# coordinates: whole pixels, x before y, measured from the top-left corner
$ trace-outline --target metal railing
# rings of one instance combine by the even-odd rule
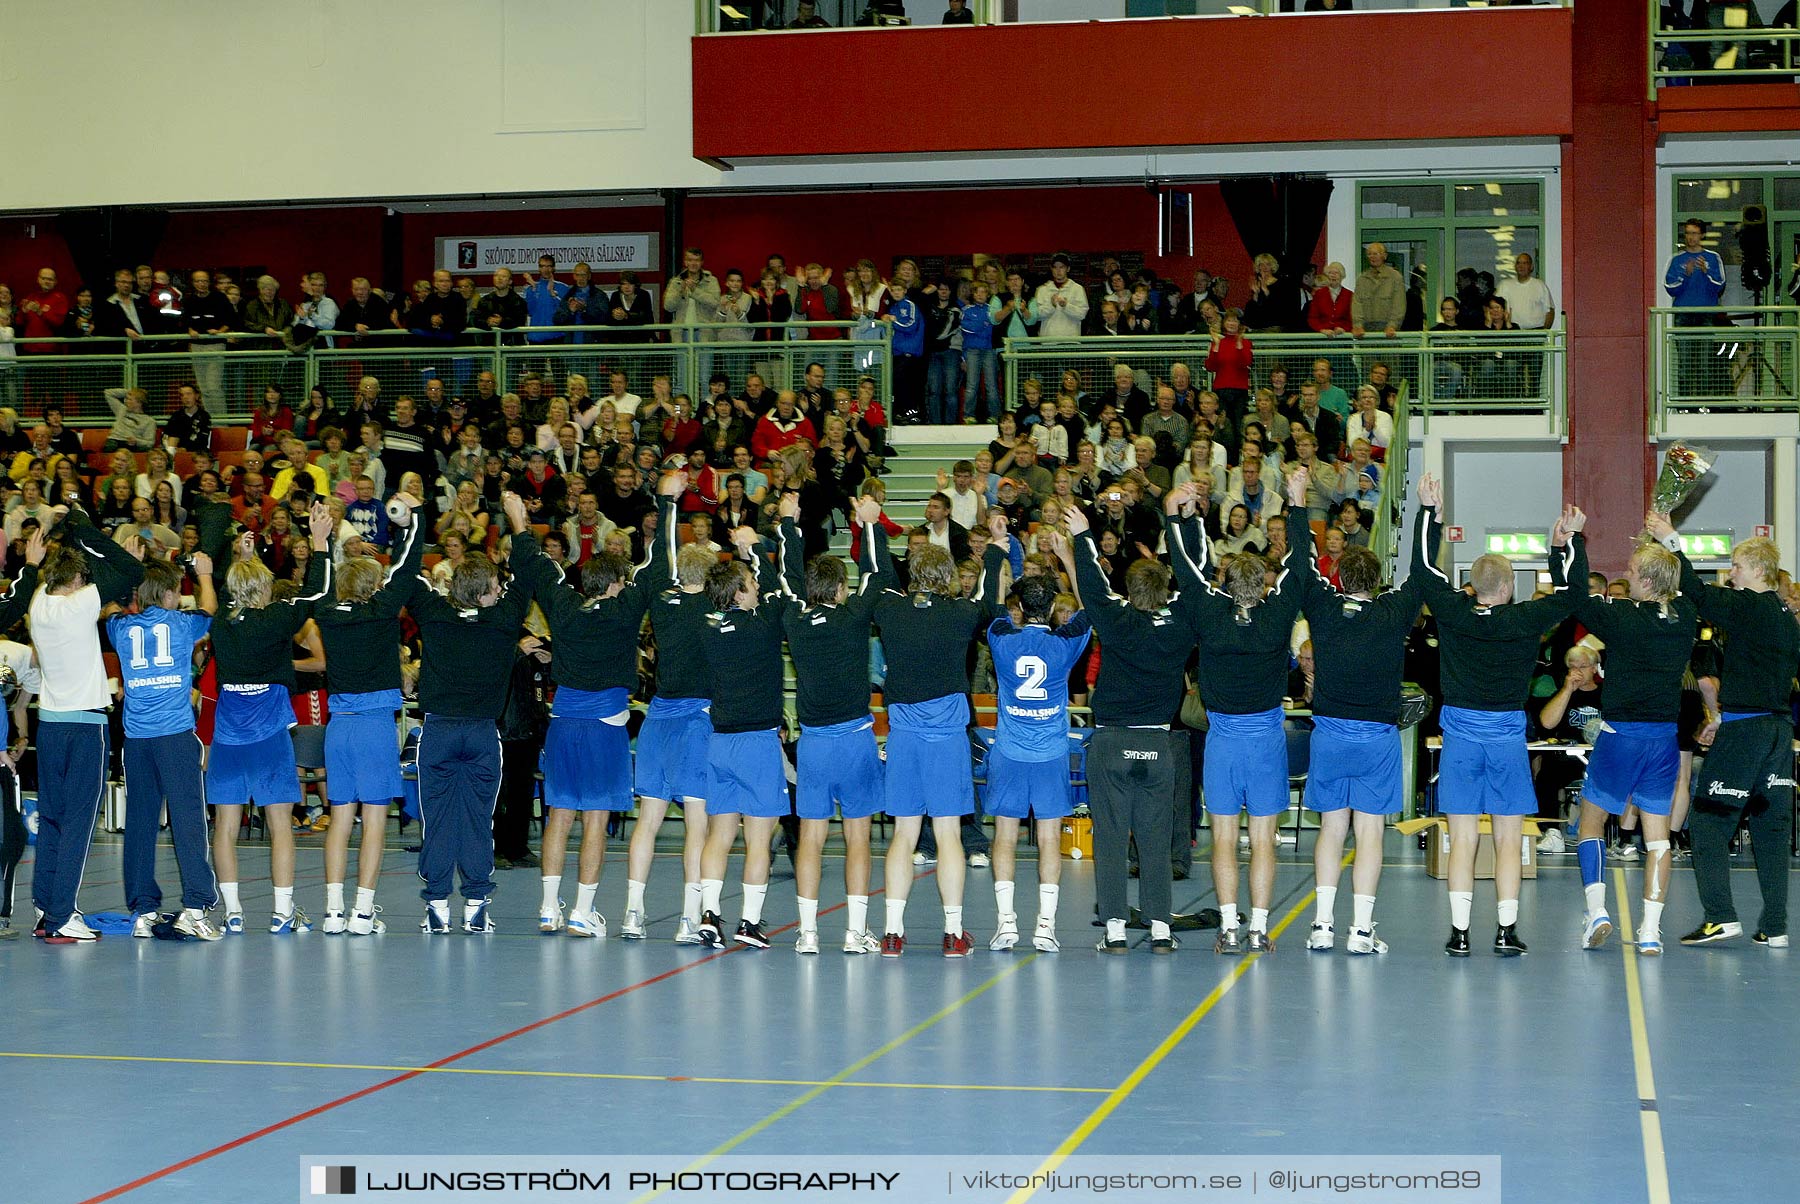
[[[1800,308],[1765,306],[1760,307],[1659,307],[1651,309],[1650,356],[1652,427],[1658,433],[1665,431],[1671,415],[1710,412],[1800,412]]]
[[[1756,4],[1713,4],[1707,8],[1708,29],[1672,29],[1664,27],[1662,0],[1649,0],[1649,97],[1654,100],[1657,87],[1711,83],[1782,82],[1800,78],[1800,31],[1791,25],[1776,27],[1752,27],[1744,22],[1758,18]]]
[[[179,385],[196,383],[215,423],[244,423],[270,383],[282,385],[289,405],[299,409],[313,386],[323,386],[335,403],[346,404],[364,375],[376,378],[385,398],[418,394],[429,379],[442,380],[451,396],[469,393],[478,372],[493,372],[498,393],[516,391],[526,371],[542,376],[547,396],[562,395],[572,374],[585,375],[593,396],[604,394],[611,371],[624,370],[630,388],[647,396],[653,376],[668,375],[673,391],[701,400],[713,372],[724,372],[737,391],[750,371],[757,371],[771,390],[794,389],[814,361],[825,369],[825,388],[854,390],[860,376],[872,376],[884,403],[892,394],[890,339],[886,326],[870,328],[847,322],[795,322],[749,327],[750,341],[717,341],[717,327],[660,325],[627,328],[525,327],[497,333],[470,331],[456,344],[427,344],[408,331],[329,332],[302,346],[251,335],[201,342],[182,334],[134,339],[43,339],[19,344],[22,355],[0,361],[0,402],[30,422],[52,404],[61,406],[71,426],[97,426],[112,422],[104,397],[106,389],[143,387],[149,395],[147,410],[159,418],[175,409]],[[552,335],[556,341],[530,342],[531,335]]]
[[[1314,361],[1324,358],[1331,367],[1333,382],[1352,395],[1376,365],[1386,365],[1392,385],[1406,384],[1414,410],[1423,420],[1450,415],[1543,415],[1548,433],[1560,435],[1566,432],[1566,331],[1565,330],[1406,332],[1391,337],[1264,334],[1246,336],[1252,347],[1251,389],[1266,387],[1275,371],[1285,371],[1291,391],[1312,378]],[[1115,366],[1123,364],[1132,368],[1137,385],[1149,393],[1153,384],[1168,381],[1172,364],[1184,363],[1197,387],[1206,387],[1210,378],[1204,367],[1210,340],[1195,336],[1128,336],[1009,340],[1001,353],[1007,367],[1004,386],[1009,407],[1017,407],[1026,379],[1037,378],[1046,397],[1055,400],[1064,371],[1075,371],[1083,391],[1098,396],[1113,388]]]

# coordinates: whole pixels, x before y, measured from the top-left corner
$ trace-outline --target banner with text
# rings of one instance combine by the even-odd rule
[[[652,232],[616,234],[552,234],[501,236],[446,237],[437,239],[437,267],[457,273],[490,273],[504,266],[516,273],[536,270],[539,257],[548,254],[556,260],[558,275],[564,277],[577,262],[586,262],[597,276],[609,276],[628,269],[641,272],[659,270],[659,235]]]

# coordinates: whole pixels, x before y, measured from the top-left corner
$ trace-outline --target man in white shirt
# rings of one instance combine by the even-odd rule
[[[1550,290],[1545,282],[1534,274],[1535,265],[1531,254],[1521,253],[1515,259],[1515,278],[1500,281],[1495,291],[1506,301],[1511,318],[1520,330],[1550,329],[1553,325],[1555,317],[1555,302]]]
[[[627,375],[623,372],[614,370],[609,376],[610,392],[603,400],[612,402],[617,416],[635,418],[636,412],[641,404],[641,398],[629,391]]]
[[[1084,288],[1069,277],[1070,259],[1065,253],[1058,252],[1051,260],[1051,279],[1039,287],[1035,295],[1035,304],[1040,321],[1038,336],[1043,339],[1064,339],[1078,337],[1089,311],[1088,299]]]

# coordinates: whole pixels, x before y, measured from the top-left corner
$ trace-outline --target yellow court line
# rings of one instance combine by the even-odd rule
[[[533,1077],[724,1085],[824,1087],[839,1086],[907,1090],[1107,1094],[1107,1088],[1033,1085],[917,1083],[787,1079],[553,1071],[524,1069],[408,1066],[400,1065],[352,1064],[236,1059],[217,1059],[11,1051],[0,1051],[0,1058],[272,1068],[286,1068],[403,1073]]]
[[[1033,1180],[1054,1172],[1116,1109],[1218,1003],[1263,955],[1251,953],[1238,963],[1232,970],[1187,1016],[1095,1109],[1033,1172]],[[1278,938],[1316,899],[1316,889],[1296,903],[1270,932],[1271,938]],[[1006,1204],[1021,1204],[1036,1193],[1036,1187],[1018,1189],[1008,1200]],[[1350,864],[1353,854],[1345,855],[1344,864]]]
[[[1624,960],[1629,1019],[1633,1048],[1636,1086],[1650,1204],[1669,1204],[1671,1198],[1663,1139],[1653,1074],[1637,960],[1638,955],[1632,932],[1631,906],[1624,869],[1615,868],[1614,873],[1619,906],[1619,933]]]
[[[1032,952],[966,994],[842,1070],[835,1075],[762,1118],[684,1168],[684,1173],[698,1170],[739,1146],[833,1088],[854,1085],[846,1081],[852,1076],[931,1028],[989,990],[1010,975],[1036,959],[1038,955]],[[632,1204],[641,1204],[662,1194],[662,1188],[637,1198]]]

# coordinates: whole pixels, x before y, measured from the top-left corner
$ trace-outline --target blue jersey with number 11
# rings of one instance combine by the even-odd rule
[[[209,633],[211,618],[203,613],[152,608],[137,614],[118,616],[107,621],[107,634],[119,659],[124,695],[124,729],[129,738],[151,738],[193,731],[195,719],[191,696],[194,646]]]
[[[1015,626],[1010,619],[997,619],[989,626],[988,637],[998,690],[998,714],[995,748],[1002,756],[1015,761],[1037,762],[1054,760],[1068,756],[1068,675],[1087,647],[1091,629],[1085,613],[1078,613],[1056,631],[1042,625]]]

